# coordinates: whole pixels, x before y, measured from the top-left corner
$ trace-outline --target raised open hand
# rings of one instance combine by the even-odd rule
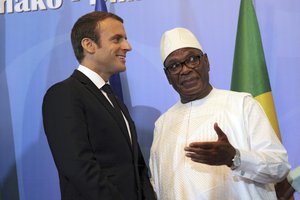
[[[220,128],[216,122],[214,125],[214,129],[216,133],[218,136],[218,140],[215,142],[196,142],[190,143],[188,147],[185,147],[186,155],[188,157],[192,159],[193,161],[205,164],[212,165],[227,165],[229,168],[232,164],[232,160],[235,154],[235,149],[230,143],[226,135]]]

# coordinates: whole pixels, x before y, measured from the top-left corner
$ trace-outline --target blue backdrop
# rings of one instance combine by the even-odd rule
[[[6,3],[0,1],[0,124],[0,200],[54,200],[59,199],[59,189],[57,173],[43,130],[41,110],[42,98],[49,86],[69,76],[78,65],[72,51],[70,39],[70,30],[79,16],[94,10],[94,1],[66,0],[47,1],[43,0],[24,0],[18,3],[12,0],[6,0]],[[107,1],[107,9],[119,15],[125,20],[125,26],[129,40],[133,48],[127,57],[127,71],[121,75],[124,99],[136,123],[141,146],[146,159],[148,160],[154,121],[173,104],[179,99],[165,78],[159,53],[159,44],[161,35],[165,30],[179,26],[187,27],[196,34],[209,57],[211,66],[210,74],[213,85],[218,88],[229,89],[230,85],[233,58],[240,0],[126,0],[112,2]],[[262,38],[270,80],[283,142],[289,153],[289,160],[293,168],[300,165],[299,147],[300,135],[297,126],[300,115],[300,45],[300,0],[281,1],[277,0],[261,0],[255,2],[256,10]]]

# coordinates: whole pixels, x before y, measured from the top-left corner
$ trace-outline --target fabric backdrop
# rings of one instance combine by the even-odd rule
[[[42,99],[49,86],[69,76],[78,65],[73,53],[70,40],[70,31],[75,21],[82,15],[95,9],[94,0],[26,0],[20,1],[12,0],[0,1],[0,146],[0,200],[60,200],[58,177],[43,129],[41,110]],[[210,60],[211,68],[210,75],[212,84],[217,88],[230,89],[234,51],[240,0],[111,0],[106,2],[108,10],[117,14],[123,18],[129,41],[134,49],[127,55],[127,71],[121,74],[124,101],[127,105],[136,123],[141,147],[147,161],[152,140],[152,133],[155,120],[180,98],[168,83],[163,71],[159,51],[160,38],[163,32],[169,29],[180,26],[192,30],[199,39]],[[260,0],[254,2],[262,40],[268,72],[283,144],[288,151],[290,164],[294,168],[300,165],[300,144],[300,133],[297,126],[300,115],[300,40],[300,0],[281,1],[277,0]]]

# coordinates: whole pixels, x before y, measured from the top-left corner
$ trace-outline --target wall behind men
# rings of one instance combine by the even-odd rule
[[[74,23],[81,15],[94,10],[93,1],[67,0],[46,1],[24,0],[18,3],[12,0],[0,1],[0,123],[0,200],[14,199],[29,200],[48,200],[59,199],[59,189],[57,173],[43,130],[41,110],[42,98],[48,88],[53,84],[68,77],[78,65],[73,53],[70,40],[70,31]],[[129,41],[134,49],[127,55],[127,71],[121,74],[122,84],[125,102],[136,122],[140,143],[147,162],[148,158],[154,124],[157,118],[179,99],[177,94],[168,83],[164,74],[159,52],[159,44],[162,33],[169,29],[180,26],[185,27],[193,31],[200,41],[209,58],[211,66],[210,76],[212,84],[218,88],[229,89],[231,77],[236,31],[240,0],[136,0],[124,1],[115,3],[107,2],[108,9],[123,18]],[[283,142],[289,153],[289,160],[293,168],[300,165],[300,159],[297,155],[300,150],[298,143],[300,136],[297,126],[297,122],[300,117],[300,81],[298,77],[300,73],[300,2],[296,0],[283,1],[275,0],[261,0],[255,2],[269,74]]]

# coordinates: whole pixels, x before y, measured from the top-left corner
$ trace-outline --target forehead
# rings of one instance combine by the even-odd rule
[[[100,33],[101,37],[106,36],[121,35],[125,37],[126,37],[126,33],[124,28],[123,23],[115,19],[111,18],[105,18],[107,19],[98,22],[98,31],[100,27]]]
[[[186,58],[186,56],[198,54],[202,53],[202,51],[198,49],[194,48],[186,47],[188,48],[182,48],[174,51],[166,58],[165,63],[165,64],[176,61],[181,61],[181,60]]]

